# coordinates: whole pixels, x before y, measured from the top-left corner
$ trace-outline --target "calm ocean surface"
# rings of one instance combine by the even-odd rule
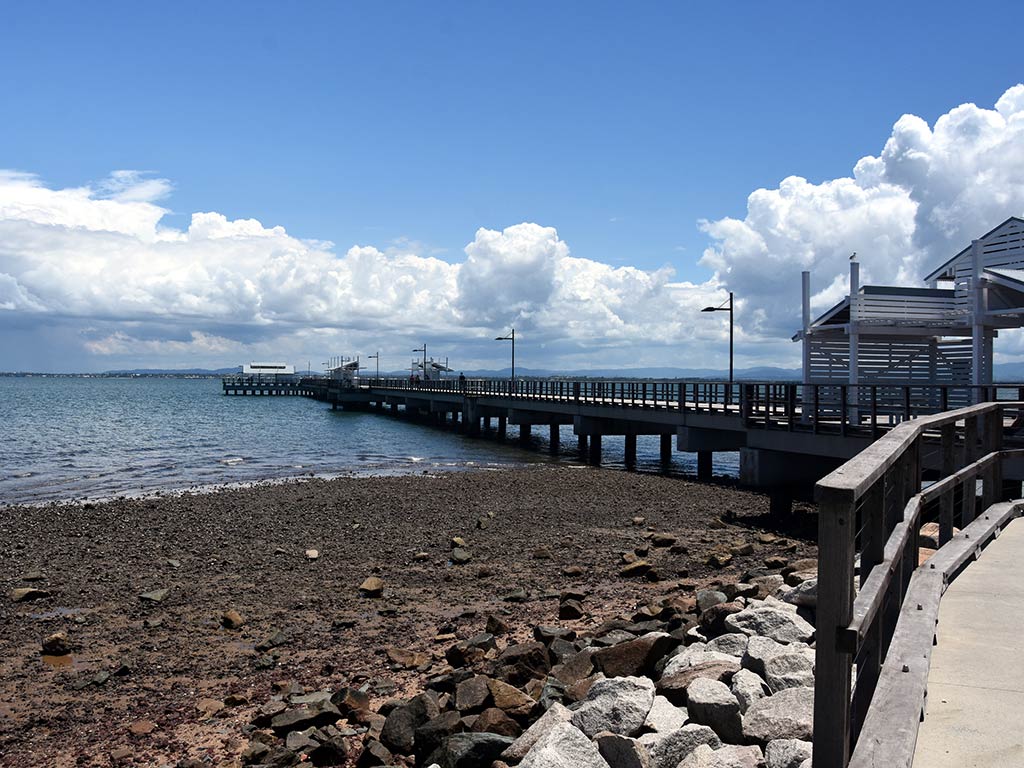
[[[24,378],[0,377],[0,421],[4,433],[0,445],[0,504],[35,503],[57,500],[97,498],[310,475],[418,473],[424,471],[525,466],[545,462],[579,463],[572,427],[563,427],[560,454],[549,455],[546,430],[535,429],[530,449],[520,448],[512,425],[507,440],[475,439],[380,414],[331,411],[329,406],[302,397],[224,397],[219,379]],[[638,470],[660,472],[657,437],[639,437]],[[603,464],[611,468],[623,467],[623,438],[604,437]],[[715,473],[738,475],[737,454],[716,454]],[[695,473],[695,455],[675,453],[671,473]]]

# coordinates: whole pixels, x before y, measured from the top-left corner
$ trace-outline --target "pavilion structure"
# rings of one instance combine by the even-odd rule
[[[810,272],[802,272],[803,329],[792,338],[803,342],[803,384],[847,386],[850,403],[864,405],[865,392],[872,388],[874,397],[888,385],[902,389],[914,385],[945,385],[963,388],[956,399],[967,401],[979,399],[982,387],[993,383],[993,341],[999,330],[1024,326],[1024,218],[1010,217],[922,278],[927,287],[861,285],[856,257],[850,261],[850,295],[812,321],[810,310]]]

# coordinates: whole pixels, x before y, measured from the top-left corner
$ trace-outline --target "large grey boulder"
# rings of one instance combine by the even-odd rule
[[[703,644],[693,644],[669,660],[662,673],[663,677],[671,676],[686,669],[706,663],[719,661],[739,663],[741,657],[717,651],[710,650]]]
[[[663,696],[656,695],[643,726],[645,730],[661,733],[665,733],[679,729],[688,722],[688,713],[685,707],[678,707]]]
[[[709,641],[706,645],[705,650],[711,652],[715,652],[727,654],[738,658],[742,657],[747,647],[749,640],[749,636],[743,633],[728,633],[719,636]]]
[[[759,607],[749,608],[726,617],[724,621],[727,629],[732,632],[742,632],[751,636],[766,636],[781,643],[808,642],[814,638],[814,627],[795,613],[775,607],[764,605]]]
[[[813,660],[813,650],[804,643],[792,643],[786,644],[780,643],[768,637],[752,636],[742,658],[742,666],[755,672],[764,678],[767,660],[777,655],[785,653],[802,652],[808,653]]]
[[[595,737],[594,741],[601,755],[612,768],[651,768],[651,759],[646,747],[634,739],[609,732],[601,732]]]
[[[787,689],[754,702],[749,708],[743,718],[743,735],[747,742],[765,744],[776,739],[796,739],[811,741],[813,733],[813,700],[814,692],[812,688],[802,687]]]
[[[812,742],[795,739],[777,739],[767,743],[765,750],[765,759],[767,768],[800,768],[804,761],[812,758]]]
[[[760,768],[764,765],[760,747],[753,745],[742,746],[728,745],[714,750],[705,745],[701,745],[679,764],[676,768]]]
[[[742,669],[733,676],[731,683],[731,691],[738,701],[741,713],[745,713],[751,704],[755,701],[769,695],[770,691],[764,680],[756,673],[748,669]]]
[[[666,734],[645,734],[637,740],[646,747],[651,757],[651,768],[676,768],[681,761],[700,745],[707,745],[716,749],[721,746],[721,741],[712,729],[704,725],[688,724],[677,730]]]
[[[523,759],[536,742],[561,723],[570,722],[573,713],[560,703],[556,702],[502,753],[501,758],[507,761],[517,762]]]
[[[597,746],[582,732],[570,723],[561,722],[543,735],[533,746],[520,764],[520,768],[610,768],[600,753]]]
[[[653,704],[655,693],[655,685],[648,677],[629,677],[600,679],[592,685],[586,696],[572,716],[572,724],[591,738],[597,733],[605,730],[622,735],[633,736],[640,731]]]
[[[718,736],[727,742],[738,743],[743,740],[741,711],[738,700],[724,683],[706,678],[698,678],[691,683],[687,690],[688,698],[687,710],[692,721],[696,723],[706,725],[713,729]]]
[[[776,692],[789,688],[814,686],[814,669],[813,660],[806,654],[798,651],[793,653],[784,653],[772,656],[765,663],[765,679],[772,691]]]

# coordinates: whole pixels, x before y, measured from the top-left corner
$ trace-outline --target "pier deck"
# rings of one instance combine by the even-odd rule
[[[913,767],[917,768],[1003,768],[1007,766],[1024,766],[1024,665],[1020,660],[1020,643],[1024,633],[1024,521],[1018,520],[1007,527],[999,538],[988,546],[979,560],[971,565],[953,582],[941,600],[937,631],[938,645],[934,648],[928,679],[926,717],[919,731]]]

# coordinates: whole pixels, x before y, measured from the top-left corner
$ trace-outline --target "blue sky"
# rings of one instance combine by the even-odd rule
[[[748,194],[796,174],[814,184],[849,176],[862,155],[880,155],[896,121],[907,112],[930,124],[964,102],[988,109],[1022,78],[1021,56],[1010,44],[987,45],[996,18],[1016,15],[1017,5],[985,3],[983,12],[957,4],[667,3],[635,4],[579,3],[181,3],[37,3],[6,6],[0,41],[0,168],[28,173],[47,189],[101,188],[111,172],[130,168],[169,182],[154,203],[166,210],[160,226],[186,231],[195,212],[218,212],[228,219],[253,219],[302,240],[331,241],[338,256],[356,245],[462,263],[479,227],[497,231],[525,222],[553,228],[575,258],[651,271],[670,265],[674,280],[706,284],[715,270],[697,262],[706,248],[722,243],[697,223],[748,216]],[[175,322],[149,336],[188,340],[195,331],[250,343],[221,324]],[[100,356],[80,349],[75,364],[101,368],[120,361],[185,363],[165,353]],[[95,312],[96,335],[130,332],[105,323],[140,320]],[[1,342],[28,350],[39,337],[8,330]],[[966,216],[955,230],[979,235],[991,222]],[[361,347],[368,339],[341,336],[330,343]],[[535,309],[495,321],[531,322]],[[312,352],[285,344],[281,354]],[[76,344],[70,331],[62,336],[70,352]],[[10,356],[39,363],[28,353]]]

